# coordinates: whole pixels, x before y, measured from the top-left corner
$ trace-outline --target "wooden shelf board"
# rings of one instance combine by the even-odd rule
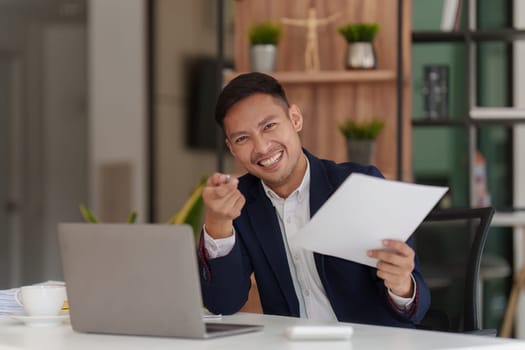
[[[377,69],[373,70],[339,71],[320,71],[316,72],[296,71],[276,71],[267,73],[275,78],[281,83],[286,84],[321,83],[351,83],[374,82],[394,82],[396,79],[396,74],[394,70],[388,70]],[[223,79],[227,82],[233,79],[237,76],[241,74],[241,72],[226,72]]]

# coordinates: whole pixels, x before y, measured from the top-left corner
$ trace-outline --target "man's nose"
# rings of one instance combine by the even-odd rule
[[[270,142],[262,135],[257,135],[259,136],[254,137],[254,149],[257,153],[261,154],[265,154],[269,149]]]

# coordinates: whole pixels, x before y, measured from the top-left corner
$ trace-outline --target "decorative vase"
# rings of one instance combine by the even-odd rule
[[[371,164],[373,161],[375,153],[375,140],[367,139],[363,140],[347,140],[347,152],[349,161],[365,165]]]
[[[277,46],[269,44],[260,44],[251,46],[250,55],[251,63],[251,67],[252,71],[259,72],[267,72],[274,71],[276,66],[277,52]]]
[[[354,42],[348,44],[347,51],[346,62],[346,69],[372,69],[376,68],[377,62],[374,48],[371,42]]]

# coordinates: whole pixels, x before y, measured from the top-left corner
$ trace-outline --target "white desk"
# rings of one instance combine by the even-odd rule
[[[315,322],[302,319],[254,314],[238,314],[233,316],[223,317],[223,321],[261,324],[265,326],[263,331],[208,340],[193,340],[169,338],[122,336],[75,333],[68,324],[46,328],[31,328],[4,317],[0,321],[0,350],[15,349],[51,349],[55,350],[110,349],[171,349],[189,349],[194,350],[205,349],[216,350],[247,349],[251,350],[266,349],[308,350],[319,349],[353,350],[362,349],[372,350],[399,349],[405,350],[420,349],[484,348],[491,349],[525,349],[525,343],[517,340],[414,330],[353,324],[354,333],[350,341],[331,341],[327,342],[311,341],[290,341],[282,335],[285,328],[294,324],[311,324]]]

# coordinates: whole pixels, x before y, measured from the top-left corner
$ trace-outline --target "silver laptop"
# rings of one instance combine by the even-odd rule
[[[74,330],[81,332],[196,338],[208,338],[261,330],[262,326],[233,324],[218,322],[204,323],[203,318],[203,306],[199,281],[194,239],[191,227],[186,225],[134,224],[112,224],[62,223],[58,226],[60,250],[70,309],[71,324]]]

